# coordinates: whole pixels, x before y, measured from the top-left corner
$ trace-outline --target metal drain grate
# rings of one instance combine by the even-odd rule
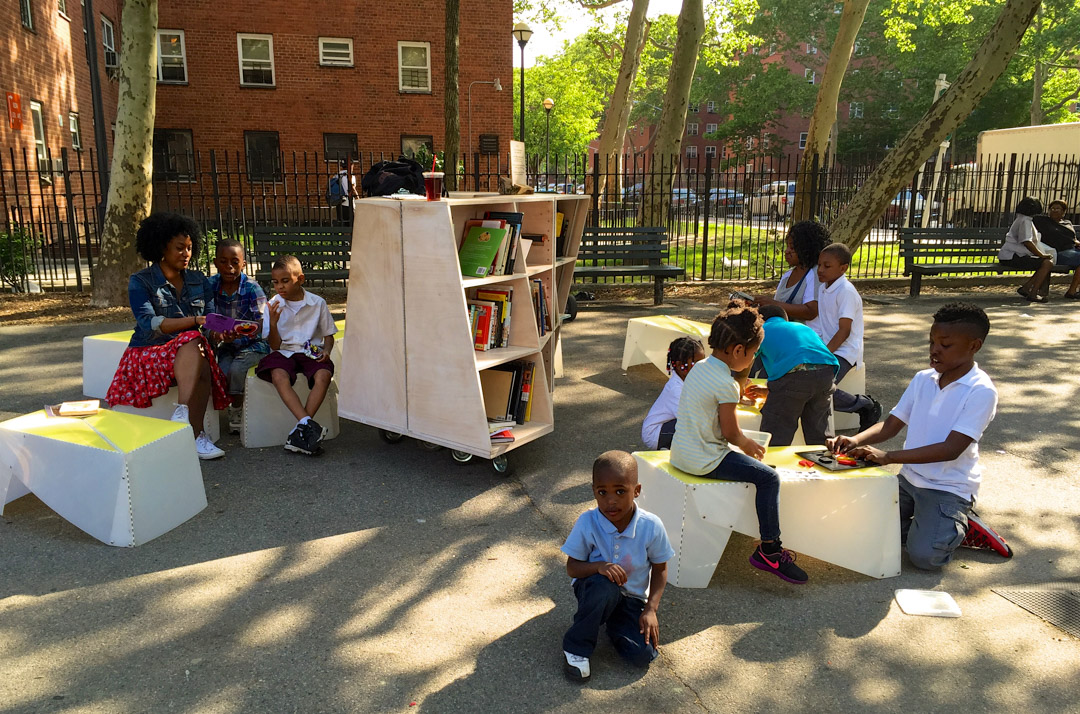
[[[1005,588],[992,588],[993,591],[1013,603],[1037,616],[1074,637],[1080,638],[1080,583],[1048,583],[1036,585]]]

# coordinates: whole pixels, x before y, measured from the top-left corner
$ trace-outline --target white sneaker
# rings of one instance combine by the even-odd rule
[[[591,676],[590,663],[589,658],[580,656],[564,651],[566,663],[564,667],[566,674],[572,679],[579,681],[585,681]]]
[[[172,422],[189,423],[189,407],[185,404],[177,404],[171,419]]]
[[[199,459],[204,460],[210,460],[219,458],[225,455],[224,451],[216,446],[214,444],[204,432],[200,432],[195,441]]]

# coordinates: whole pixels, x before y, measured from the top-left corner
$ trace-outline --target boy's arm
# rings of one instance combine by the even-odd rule
[[[667,563],[652,563],[651,572],[649,597],[639,619],[640,631],[645,637],[646,644],[650,644],[654,647],[658,646],[658,620],[657,613],[660,601],[667,582]]]
[[[893,414],[889,414],[885,421],[876,423],[867,429],[853,436],[839,436],[827,441],[827,446],[836,453],[845,453],[851,449],[879,443],[895,437],[907,424]]]
[[[851,333],[852,319],[850,318],[841,317],[839,320],[839,326],[836,332],[826,345],[829,351],[835,353],[838,348],[847,340]]]
[[[567,573],[570,577],[580,579],[589,577],[596,574],[603,575],[616,584],[621,586],[626,582],[627,576],[624,570],[617,564],[605,562],[589,562],[578,560],[568,555],[566,569]]]
[[[945,462],[957,459],[975,439],[957,431],[951,431],[944,441],[911,449],[904,449],[886,452],[872,447],[863,446],[850,450],[853,456],[870,460],[882,465],[891,463],[904,464],[915,464]]]
[[[323,351],[318,361],[326,361],[330,359],[330,355],[335,341],[334,335],[331,335],[324,337]]]

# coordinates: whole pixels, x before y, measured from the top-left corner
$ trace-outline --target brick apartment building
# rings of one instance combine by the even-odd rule
[[[211,150],[239,158],[252,180],[280,177],[279,156],[318,152],[334,158],[359,151],[393,154],[425,144],[443,149],[444,2],[428,0],[397,5],[360,0],[344,0],[331,4],[306,0],[231,1],[171,0],[159,4],[157,110],[154,135],[156,176],[182,179],[192,174],[196,153],[206,161]],[[86,149],[94,146],[89,80],[82,23],[85,7],[77,0],[0,0],[0,39],[13,51],[0,53],[0,81],[9,97],[9,116],[0,129],[0,147],[33,150]],[[479,80],[472,93],[472,146],[480,151],[480,135],[489,135],[483,145],[498,154],[507,152],[512,131],[512,92],[495,92],[490,82],[497,77],[508,89],[512,80],[512,2],[461,1],[459,71],[462,148],[468,149],[468,85]],[[98,52],[107,136],[111,136],[117,101],[115,71],[120,47],[119,0],[96,0]],[[22,129],[12,129],[15,97],[21,105]]]
[[[6,100],[6,115],[0,123],[0,148],[4,153],[3,166],[11,171],[11,149],[16,155],[15,169],[24,170],[22,155],[25,150],[31,168],[35,157],[43,161],[47,154],[58,160],[63,147],[75,152],[70,158],[73,166],[81,156],[88,166],[87,150],[96,150],[90,78],[84,29],[84,6],[77,0],[0,0],[0,81]],[[111,127],[115,119],[118,85],[115,78],[120,36],[120,0],[96,0],[94,4],[97,63],[103,102],[107,141],[111,142]]]

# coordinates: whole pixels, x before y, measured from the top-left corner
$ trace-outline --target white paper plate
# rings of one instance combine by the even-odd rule
[[[949,593],[938,591],[906,589],[897,589],[895,593],[895,598],[902,611],[909,615],[918,615],[938,617],[961,617],[961,609]]]

